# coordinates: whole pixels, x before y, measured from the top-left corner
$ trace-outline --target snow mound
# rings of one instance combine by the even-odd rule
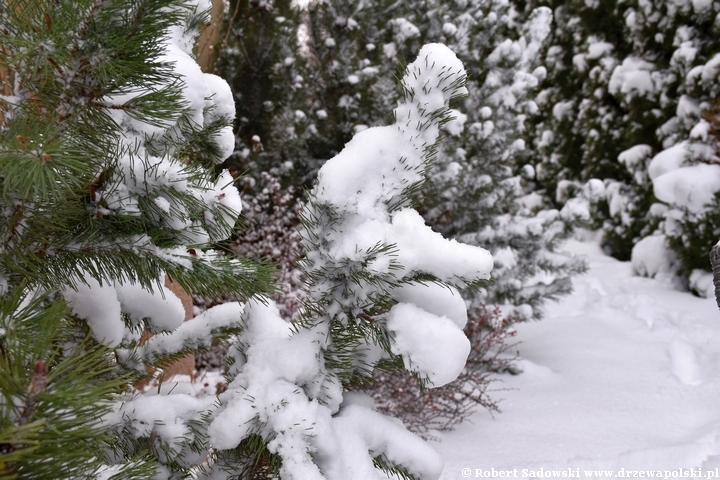
[[[443,441],[437,445],[447,462],[441,479],[463,478],[463,468],[505,470],[518,469],[515,478],[536,478],[541,467],[545,473],[555,471],[576,477],[628,478],[628,471],[660,473],[660,478],[678,476],[678,468],[703,476],[720,468],[720,410],[716,407],[720,389],[720,315],[713,299],[698,298],[661,281],[634,276],[633,265],[604,256],[596,242],[570,241],[565,248],[588,257],[590,269],[587,275],[573,278],[574,294],[548,307],[544,321],[517,325],[522,375],[501,377],[503,392],[502,413],[492,418],[485,412],[477,412],[472,423],[461,425],[456,431],[437,435]]]

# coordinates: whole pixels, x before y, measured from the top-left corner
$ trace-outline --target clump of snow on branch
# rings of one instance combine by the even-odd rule
[[[456,426],[472,417],[480,406],[491,412],[500,412],[497,401],[490,396],[492,382],[496,380],[494,373],[507,371],[517,374],[517,369],[513,365],[516,358],[508,353],[514,345],[510,343],[516,332],[510,326],[515,320],[503,314],[499,307],[476,304],[466,311],[465,304],[456,312],[468,321],[464,331],[471,343],[471,352],[462,373],[453,381],[439,388],[423,389],[407,371],[390,373],[375,371],[376,382],[367,390],[376,403],[379,411],[401,419],[408,429],[427,438],[434,438],[437,432],[453,430]]]
[[[160,286],[155,293],[148,291],[136,284],[127,284],[101,285],[88,274],[75,289],[67,287],[63,293],[74,314],[87,321],[96,340],[110,347],[118,346],[126,334],[126,326],[122,313],[130,320],[132,326],[139,326],[144,318],[148,319],[147,325],[153,331],[172,331],[181,325],[185,317],[185,312],[181,301],[168,287]]]

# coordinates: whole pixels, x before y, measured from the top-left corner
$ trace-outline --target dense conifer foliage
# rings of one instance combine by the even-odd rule
[[[537,97],[539,108],[528,131],[531,159],[537,168],[538,183],[560,206],[570,198],[585,198],[592,204],[594,225],[603,229],[606,252],[622,259],[631,259],[638,275],[676,275],[676,282],[705,296],[709,283],[707,255],[720,233],[716,219],[718,190],[717,141],[713,125],[717,124],[718,31],[720,7],[713,1],[673,2],[620,1],[578,2],[550,2],[554,13],[553,27],[542,61],[548,74]]]

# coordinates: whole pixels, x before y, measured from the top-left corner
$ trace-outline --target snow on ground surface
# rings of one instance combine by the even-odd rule
[[[701,475],[705,478],[716,478],[720,471],[720,313],[713,299],[701,299],[672,288],[670,282],[633,276],[630,264],[603,255],[596,242],[572,240],[566,249],[589,260],[590,272],[574,279],[573,294],[547,307],[545,319],[517,326],[522,375],[503,375],[494,387],[508,390],[494,392],[495,398],[501,398],[501,413],[493,418],[485,411],[477,412],[472,421],[451,432],[438,435],[441,443],[433,443],[446,460],[442,479],[491,477],[493,470],[511,470],[509,478],[549,476],[548,468],[581,478],[593,476],[593,471],[607,471],[620,478],[629,471],[638,471],[638,476],[655,476],[660,469],[660,478]]]

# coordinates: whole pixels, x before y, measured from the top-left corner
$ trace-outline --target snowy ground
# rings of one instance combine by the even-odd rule
[[[603,255],[595,242],[571,241],[566,248],[589,259],[590,271],[574,280],[574,294],[548,307],[543,321],[518,326],[521,376],[504,376],[495,386],[509,390],[494,392],[503,412],[493,418],[485,411],[477,412],[472,423],[461,425],[456,431],[439,435],[442,442],[434,444],[447,461],[442,479],[478,478],[495,470],[511,470],[510,479],[546,475],[549,468],[583,478],[595,475],[592,471],[608,471],[615,477],[632,470],[639,476],[655,476],[658,469],[662,477],[693,476],[718,477],[720,465],[720,312],[713,301],[675,290],[666,282],[633,276],[630,265]]]

